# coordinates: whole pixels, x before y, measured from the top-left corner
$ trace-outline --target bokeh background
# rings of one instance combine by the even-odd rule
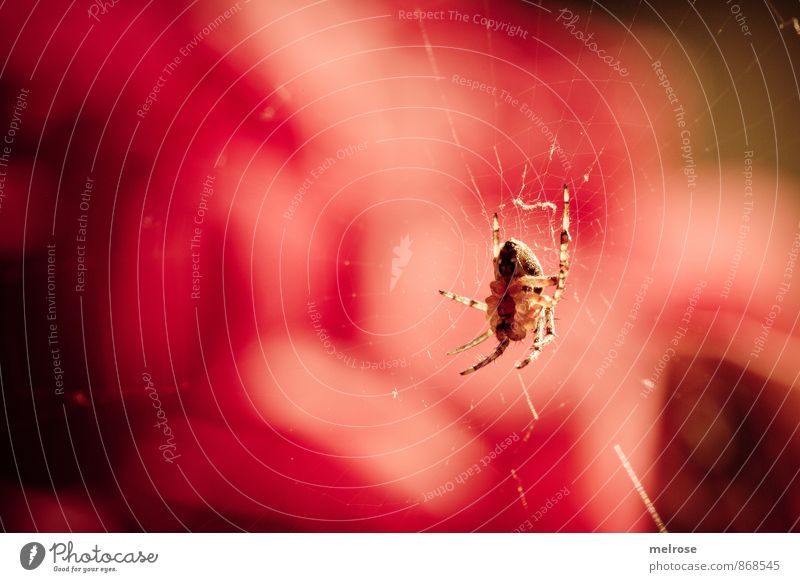
[[[800,530],[800,419],[798,315],[800,304],[799,106],[800,10],[795,2],[406,2],[304,1],[57,2],[0,3],[0,322],[0,527],[6,531],[792,531]],[[489,217],[498,211],[505,236],[527,241],[550,273],[557,269],[556,237],[564,182],[573,191],[571,273],[556,314],[558,337],[534,364],[519,372],[512,365],[530,349],[525,341],[473,376],[457,374],[493,348],[491,341],[456,357],[444,355],[486,329],[482,314],[439,296],[442,288],[483,300],[492,277]]]

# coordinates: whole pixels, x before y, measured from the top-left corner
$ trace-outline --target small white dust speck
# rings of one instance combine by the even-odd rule
[[[275,116],[276,111],[274,107],[268,105],[261,113],[259,118],[263,121],[267,121],[272,120]]]
[[[397,388],[394,388],[392,391],[392,395],[394,399],[397,399],[398,397],[398,392]]]
[[[642,384],[648,388],[653,389],[655,386],[654,382],[652,380],[648,379],[643,379],[642,382]]]

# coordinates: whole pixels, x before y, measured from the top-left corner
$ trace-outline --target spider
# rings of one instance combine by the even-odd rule
[[[492,294],[483,302],[442,290],[438,292],[448,298],[485,312],[489,323],[489,329],[468,343],[449,352],[448,355],[457,354],[479,344],[495,334],[499,342],[493,353],[476,364],[460,372],[462,376],[477,371],[497,359],[506,349],[511,341],[522,341],[531,330],[535,333],[531,351],[526,358],[516,363],[516,368],[523,368],[536,359],[544,346],[555,339],[554,309],[563,294],[569,269],[567,248],[571,238],[569,231],[569,186],[563,185],[564,204],[559,256],[560,267],[557,275],[545,276],[540,263],[534,253],[525,243],[511,238],[501,245],[499,221],[496,212],[493,217],[492,227],[494,278],[490,285]],[[543,294],[543,288],[555,285],[552,297]]]

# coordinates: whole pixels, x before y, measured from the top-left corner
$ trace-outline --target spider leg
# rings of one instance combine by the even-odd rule
[[[493,331],[490,329],[485,332],[477,337],[466,344],[447,352],[447,355],[453,355],[459,353],[477,345],[481,343],[493,335]]]
[[[562,229],[560,239],[560,249],[559,253],[560,265],[558,276],[558,282],[553,295],[554,304],[559,301],[564,291],[567,276],[569,272],[568,253],[568,244],[571,240],[571,236],[569,232],[570,221],[569,208],[570,202],[569,189],[566,183],[563,188],[564,200],[564,207],[562,219]]]
[[[540,315],[537,323],[536,338],[533,343],[531,351],[527,357],[515,364],[516,368],[521,369],[537,359],[542,350],[542,346],[544,342],[544,331],[545,327],[544,318]]]
[[[461,375],[466,375],[474,372],[489,364],[499,357],[505,350],[509,344],[510,340],[506,337],[498,344],[493,353],[483,360],[471,367],[460,372]]]
[[[555,333],[554,312],[552,307],[545,309],[546,324],[545,331],[545,343],[548,343],[554,339],[556,334]]]
[[[488,308],[486,303],[478,301],[459,295],[443,290],[439,290],[440,294],[448,298],[479,310],[486,312]]]
[[[516,368],[521,369],[537,359],[543,348],[545,346],[554,340],[555,336],[554,316],[552,308],[543,308],[537,324],[537,335],[532,347],[530,354],[523,360],[515,364]]]
[[[496,278],[498,275],[498,264],[501,247],[499,222],[497,213],[494,213],[492,221],[492,226],[493,264]]]

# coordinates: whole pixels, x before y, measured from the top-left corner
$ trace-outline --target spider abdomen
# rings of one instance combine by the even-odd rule
[[[507,295],[502,298],[498,304],[497,309],[497,313],[502,319],[506,319],[513,318],[517,311],[517,306],[514,298],[509,295]]]
[[[523,368],[538,357],[544,346],[555,338],[554,307],[562,297],[569,268],[567,247],[571,238],[569,232],[569,190],[566,183],[563,188],[564,200],[558,274],[545,276],[537,258],[529,246],[512,238],[501,244],[499,219],[495,212],[492,221],[492,242],[495,280],[490,283],[491,294],[483,303],[447,291],[439,290],[444,296],[485,312],[489,323],[489,329],[468,343],[447,353],[455,354],[475,346],[489,338],[494,333],[499,342],[492,354],[478,363],[462,371],[462,375],[474,372],[488,365],[503,354],[511,341],[521,341],[532,331],[534,336],[534,343],[528,356],[516,364],[516,368]],[[552,298],[543,294],[544,287],[556,286]]]
[[[537,322],[538,311],[528,298],[529,293],[518,287],[512,291],[504,285],[500,285],[506,290],[498,296],[494,294],[486,298],[487,308],[487,315],[491,329],[495,331],[496,336],[501,341],[506,338],[512,341],[522,341],[527,335],[528,331],[534,328]],[[502,283],[496,281],[492,283]]]

